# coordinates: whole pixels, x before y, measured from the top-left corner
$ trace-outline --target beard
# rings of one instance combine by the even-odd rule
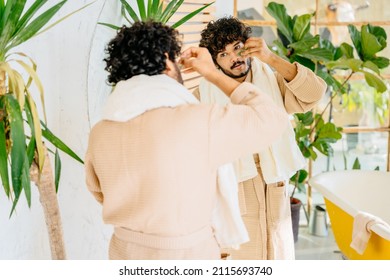
[[[234,79],[236,79],[244,77],[248,74],[251,69],[251,61],[249,57],[246,61],[247,66],[248,66],[246,70],[243,72],[237,75],[223,68],[219,65],[217,64],[221,71],[226,75]],[[231,70],[233,70],[233,68],[239,65],[245,64],[245,62],[243,61],[238,61],[234,63],[233,64],[230,69]]]

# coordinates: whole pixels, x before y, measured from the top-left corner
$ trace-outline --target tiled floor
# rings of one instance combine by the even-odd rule
[[[343,257],[336,244],[334,238],[331,228],[329,228],[327,237],[320,237],[310,234],[307,226],[301,226],[299,230],[299,235],[298,240],[295,244],[296,260],[342,260]]]

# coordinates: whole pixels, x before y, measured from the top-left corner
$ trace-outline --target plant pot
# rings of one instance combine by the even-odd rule
[[[294,242],[297,242],[298,238],[299,227],[300,213],[300,209],[302,205],[302,203],[299,199],[295,198],[291,198],[290,201],[291,210],[292,226],[293,234],[294,238]]]

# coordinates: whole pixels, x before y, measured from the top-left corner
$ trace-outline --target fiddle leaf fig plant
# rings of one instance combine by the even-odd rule
[[[381,93],[387,91],[387,84],[381,76],[381,70],[389,66],[389,59],[377,54],[387,46],[387,36],[385,30],[379,26],[363,25],[360,31],[353,25],[348,26],[349,32],[353,46],[345,42],[338,46],[334,46],[331,41],[318,35],[311,35],[310,30],[310,25],[313,14],[296,15],[292,17],[288,14],[284,5],[272,2],[266,7],[267,12],[276,20],[278,39],[274,43],[273,51],[290,62],[297,62],[311,69],[328,84],[329,100],[322,112],[314,114],[312,110],[310,112],[294,114],[296,140],[304,157],[316,160],[318,156],[318,152],[327,156],[333,156],[333,149],[331,145],[341,139],[342,128],[336,126],[332,121],[331,112],[327,121],[323,118],[324,114],[331,106],[334,98],[348,93],[349,83],[352,76],[359,73],[364,75],[366,83]],[[298,187],[301,183],[306,173],[301,170],[290,179]],[[339,78],[339,70],[343,70],[347,77],[343,80]]]
[[[165,23],[169,22],[171,18],[177,11],[184,2],[184,0],[173,0],[169,1],[153,0],[148,0],[146,4],[144,0],[136,0],[136,5],[138,9],[138,14],[134,9],[129,3],[129,1],[123,0],[119,0],[121,3],[121,13],[123,17],[130,25],[137,21],[143,21],[152,20],[158,22]],[[176,28],[195,16],[214,3],[214,1],[208,4],[201,7],[186,15],[170,27]],[[107,26],[116,30],[121,28],[109,23],[99,23],[106,26]]]

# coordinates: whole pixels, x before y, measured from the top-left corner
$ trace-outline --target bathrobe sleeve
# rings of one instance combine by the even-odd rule
[[[103,194],[101,191],[99,180],[95,172],[95,168],[94,168],[92,159],[92,155],[91,155],[88,150],[85,159],[86,182],[88,189],[93,195],[97,201],[101,204],[103,204],[103,200],[104,200]]]
[[[312,109],[320,100],[323,96],[326,90],[327,86],[324,80],[319,77],[312,71],[308,68],[296,62],[294,63],[297,67],[297,74],[294,79],[289,82],[286,81],[280,74],[276,73],[277,80],[281,93],[284,98],[284,102],[286,110],[289,114],[300,112],[306,112]]]
[[[238,86],[231,95],[231,103],[224,106],[217,105],[213,105],[210,115],[209,128],[209,148],[210,160],[212,167],[217,167],[225,163],[231,162],[245,155],[252,154],[260,151],[268,147],[271,143],[279,138],[287,127],[289,120],[286,111],[282,108],[276,105],[270,97],[266,94],[261,93],[257,87],[250,83],[244,82]]]

